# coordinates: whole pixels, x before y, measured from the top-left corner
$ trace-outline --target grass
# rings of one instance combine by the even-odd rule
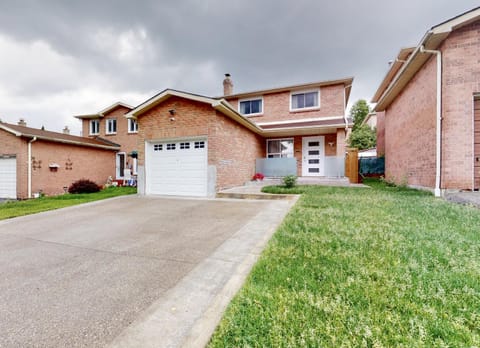
[[[302,197],[291,211],[273,237],[249,276],[246,283],[230,304],[208,347],[480,347],[480,209],[456,205],[433,197],[430,193],[398,187],[390,187],[378,181],[369,181],[370,189],[303,186],[291,189],[268,187],[264,191],[276,193],[301,193]]]
[[[11,201],[1,204],[0,205],[0,220],[52,210],[80,204],[104,199],[124,195],[136,193],[136,187],[110,187],[99,192],[87,194],[68,194],[21,201]]]

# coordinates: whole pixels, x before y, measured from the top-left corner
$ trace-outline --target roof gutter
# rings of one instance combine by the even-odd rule
[[[32,143],[36,141],[37,137],[34,136],[28,143],[27,151],[28,161],[27,159],[28,165],[28,169],[27,167],[28,175],[28,179],[27,177],[28,183],[27,182],[28,190],[28,198],[32,198]]]
[[[436,198],[441,196],[440,182],[441,184],[441,156],[442,140],[441,136],[442,130],[442,58],[441,51],[437,50],[431,50],[425,49],[424,45],[420,45],[420,53],[435,54],[437,58],[437,64],[436,105],[436,164],[435,187],[434,191]]]

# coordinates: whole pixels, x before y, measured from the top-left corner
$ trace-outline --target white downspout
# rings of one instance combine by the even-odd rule
[[[32,155],[32,143],[36,141],[37,139],[37,137],[33,137],[28,143],[28,164],[27,168],[28,176],[28,198],[32,198],[32,159],[31,161]]]
[[[346,89],[352,87],[352,85],[349,85],[344,87],[344,101],[343,99],[344,105],[344,112],[345,130],[345,136],[347,135],[348,131],[348,118],[346,110],[347,105],[346,100]]]
[[[436,103],[437,101],[436,110],[436,167],[435,186],[434,193],[436,197],[441,197],[440,181],[441,183],[441,151],[442,141],[441,137],[442,129],[442,58],[441,51],[437,50],[426,50],[423,45],[420,48],[420,52],[425,53],[436,54],[437,58],[437,90]]]

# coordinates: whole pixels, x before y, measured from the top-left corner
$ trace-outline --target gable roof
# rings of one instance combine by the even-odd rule
[[[252,121],[240,114],[223,98],[212,98],[205,96],[172,89],[166,89],[137,106],[125,115],[125,117],[135,119],[162,102],[174,96],[211,105],[215,109],[221,112],[227,116],[233,119],[247,128],[258,134],[260,134],[262,130]]]
[[[78,115],[74,116],[75,118],[82,119],[89,119],[102,118],[108,113],[112,111],[118,107],[124,107],[132,111],[133,107],[125,103],[121,102],[117,102],[113,104],[102,110],[97,113],[92,114]]]
[[[425,34],[418,45],[409,53],[405,61],[399,57],[407,52],[401,50],[395,62],[390,68],[372,99],[372,103],[377,103],[375,111],[384,111],[391,103],[421,68],[431,56],[430,54],[421,52],[422,47],[428,50],[433,50],[437,49],[452,31],[460,28],[480,19],[480,6],[434,26],[429,30]],[[403,49],[407,51],[412,49]]]
[[[94,138],[90,138],[77,136],[61,133],[49,131],[33,128],[0,122],[0,129],[19,137],[35,138],[47,141],[55,142],[73,145],[99,148],[109,150],[114,150],[119,151],[120,145],[98,137]]]
[[[301,84],[279,87],[240,93],[222,96],[225,100],[236,98],[244,98],[261,95],[276,93],[284,92],[294,90],[306,89],[325,86],[329,86],[341,84],[345,85],[345,104],[348,104],[348,100],[350,95],[352,85],[354,78],[352,77],[347,77],[341,79],[320,81]]]

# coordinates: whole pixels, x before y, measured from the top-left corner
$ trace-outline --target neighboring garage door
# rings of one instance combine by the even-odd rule
[[[147,147],[146,170],[146,194],[152,194],[174,195],[189,196],[207,196],[207,141],[205,140],[183,140],[153,143],[148,143]]]
[[[4,158],[0,157],[0,198],[10,198],[17,199],[16,186],[16,158],[14,157]]]

